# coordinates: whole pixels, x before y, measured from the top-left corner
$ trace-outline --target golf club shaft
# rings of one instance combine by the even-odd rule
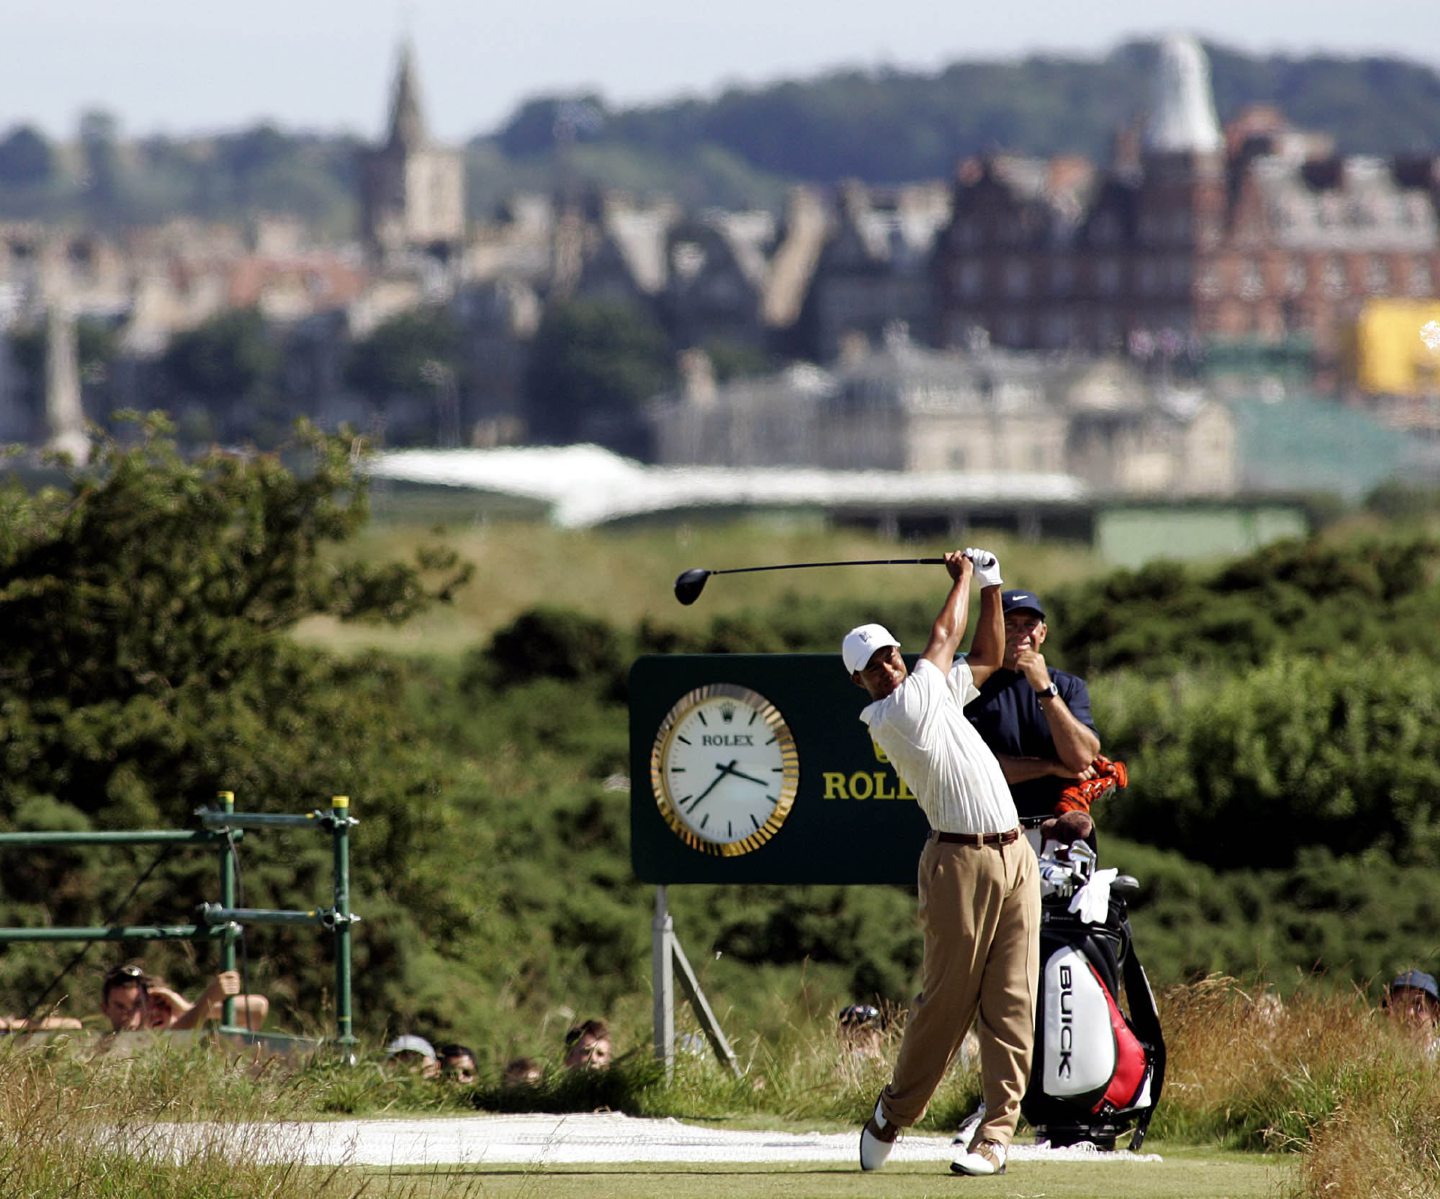
[[[783,564],[712,570],[707,572],[712,575],[809,568],[872,565],[895,565],[944,564],[945,559],[936,557],[875,560],[856,560]]]

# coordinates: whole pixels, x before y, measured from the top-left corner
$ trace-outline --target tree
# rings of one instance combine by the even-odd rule
[[[119,351],[119,338],[115,326],[107,320],[82,316],[75,323],[77,359],[82,380],[88,384],[102,384]],[[47,344],[46,324],[42,321],[19,327],[10,334],[10,351],[16,365],[26,377],[26,391],[37,398],[43,392]]]
[[[55,171],[55,158],[53,149],[41,133],[32,126],[22,125],[13,128],[0,144],[0,185],[26,187],[46,184],[52,181]]]
[[[83,188],[86,200],[91,209],[91,215],[97,219],[113,218],[121,199],[123,170],[119,145],[120,127],[116,117],[102,110],[88,110],[80,116],[79,136],[84,172]]]
[[[400,313],[384,322],[352,346],[344,370],[345,381],[377,406],[399,396],[425,394],[435,387],[436,366],[459,374],[460,331],[447,309],[437,305],[422,307]]]
[[[568,97],[537,97],[526,101],[510,118],[497,135],[499,144],[508,156],[523,157],[549,153],[558,145],[567,145],[577,140],[594,138],[603,127],[608,116],[604,100],[592,92]]]
[[[272,384],[277,377],[282,358],[257,308],[229,310],[174,338],[162,359],[162,368],[171,385],[182,394],[212,405],[254,399]]]
[[[357,797],[356,909],[374,917],[361,956],[401,974],[426,918],[453,919],[436,887],[413,867],[434,848],[433,806],[439,784],[431,755],[398,717],[401,674],[373,661],[337,662],[297,644],[289,634],[307,616],[398,621],[449,595],[469,574],[451,556],[422,552],[413,563],[348,563],[334,552],[367,520],[363,444],[301,426],[283,455],[210,453],[192,462],[180,456],[163,417],[151,416],[134,446],[103,440],[92,465],[74,472],[68,487],[30,493],[15,481],[0,489],[0,811],[0,826],[13,828],[161,827],[188,823],[192,809],[222,789],[235,790],[245,807],[284,811],[339,793]],[[115,915],[185,916],[200,899],[214,898],[213,865],[187,854],[164,860],[151,887],[124,907],[144,857],[106,850],[82,854],[61,850],[8,860],[0,891],[6,923],[91,925]],[[326,846],[317,842],[259,838],[244,843],[246,906],[297,907],[297,892],[319,899],[328,873]],[[248,935],[252,952],[304,1008],[318,1012],[328,973],[313,936],[255,930]],[[0,959],[0,982],[26,994],[55,967],[40,949],[12,949]],[[377,1026],[385,1020],[387,987],[406,985],[379,968],[356,981]],[[196,966],[157,947],[146,957],[184,974]]]
[[[673,381],[669,344],[657,320],[632,305],[603,300],[575,300],[551,305],[532,343],[525,381],[532,435],[543,442],[562,443],[589,438],[625,452],[643,452],[645,440],[638,430],[639,408]]]

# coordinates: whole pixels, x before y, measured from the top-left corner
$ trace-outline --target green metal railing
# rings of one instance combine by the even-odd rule
[[[348,796],[333,796],[330,810],[296,814],[236,813],[233,792],[218,792],[216,808],[200,808],[194,813],[204,827],[198,830],[127,830],[84,832],[28,832],[0,833],[0,849],[92,845],[172,844],[215,848],[220,858],[220,902],[199,904],[197,923],[84,927],[0,928],[0,942],[32,942],[155,940],[219,940],[222,971],[236,970],[236,943],[245,924],[311,925],[333,934],[335,959],[336,1042],[347,1056],[353,1056],[354,1038],[351,996],[351,925],[361,919],[350,911],[349,832],[357,822],[349,813]],[[317,828],[330,832],[333,848],[333,907],[296,911],[237,908],[237,868],[235,847],[246,831],[270,828]],[[222,1010],[221,1031],[246,1031],[235,1027],[235,999],[227,996]]]

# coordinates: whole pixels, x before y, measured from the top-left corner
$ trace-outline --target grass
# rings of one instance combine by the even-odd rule
[[[933,556],[955,546],[938,539],[900,544],[863,531],[827,528],[819,521],[792,517],[589,530],[563,530],[541,523],[462,516],[465,501],[458,500],[448,519],[416,524],[410,509],[387,515],[383,507],[346,552],[372,561],[408,557],[420,541],[451,547],[475,567],[474,577],[450,606],[429,612],[399,628],[341,625],[329,619],[310,620],[298,630],[301,639],[347,653],[377,648],[413,655],[448,657],[481,642],[521,612],[540,603],[566,606],[626,628],[645,618],[670,626],[783,601],[845,596],[874,604],[877,610],[907,600],[940,600],[941,568],[856,568],[758,573],[742,579],[714,578],[693,610],[681,607],[673,596],[673,580],[683,570],[698,566],[710,569],[793,562]],[[975,530],[966,539],[997,551],[1007,580],[1035,588],[1103,573],[1104,566],[1087,546],[1026,543],[1009,534]]]
[[[486,1196],[541,1196],[550,1199],[821,1199],[954,1198],[958,1192],[983,1187],[985,1196],[1073,1199],[1270,1199],[1292,1183],[1295,1172],[1294,1160],[1180,1150],[1160,1163],[1016,1163],[1004,1176],[979,1182],[952,1176],[943,1163],[896,1163],[877,1173],[861,1174],[855,1166],[827,1163],[706,1165],[562,1166],[545,1168],[496,1166],[452,1169],[444,1174],[458,1187],[480,1179]],[[405,1172],[395,1171],[372,1194],[393,1194],[385,1188],[405,1181]],[[416,1172],[434,1183],[442,1176],[437,1172]]]
[[[854,1131],[887,1075],[899,1035],[893,1023],[880,1059],[851,1058],[819,1019],[797,1023],[773,1044],[748,1050],[746,1076],[736,1081],[706,1057],[683,1057],[671,1083],[642,1052],[592,1076],[554,1073],[532,1090],[503,1097],[497,1087],[457,1088],[384,1073],[373,1053],[354,1068],[328,1058],[285,1068],[185,1044],[117,1060],[60,1037],[37,1049],[0,1048],[0,1194],[29,1196],[267,1196],[318,1199],[359,1195],[442,1197],[474,1195],[615,1196],[922,1196],[960,1185],[939,1163],[898,1163],[870,1177],[838,1164],[692,1166],[668,1164],[538,1167],[498,1165],[322,1169],[259,1161],[259,1149],[274,1138],[264,1124],[333,1114],[446,1116],[493,1110],[566,1111],[606,1109],[713,1125],[793,1131]],[[1006,1177],[984,1183],[987,1195],[1253,1197],[1344,1199],[1428,1199],[1440,1195],[1440,1072],[1410,1032],[1387,1021],[1356,996],[1301,992],[1283,1005],[1228,978],[1213,978],[1163,992],[1159,1000],[1171,1056],[1165,1094],[1146,1149],[1164,1157],[1162,1164],[1129,1162],[1123,1154],[1099,1163],[1018,1162]],[[918,1131],[944,1135],[973,1104],[979,1089],[973,1067],[955,1068]],[[208,1121],[177,1163],[133,1151],[150,1125]]]

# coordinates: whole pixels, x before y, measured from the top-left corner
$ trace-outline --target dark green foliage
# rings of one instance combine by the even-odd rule
[[[522,158],[552,152],[558,143],[569,145],[577,141],[593,139],[602,131],[608,115],[604,101],[597,95],[590,93],[566,97],[536,97],[525,101],[496,135],[497,144],[511,157]]]
[[[715,339],[706,342],[702,347],[709,358],[717,381],[722,383],[742,378],[760,376],[774,372],[782,365],[774,356],[759,348],[738,342]]]
[[[91,317],[82,317],[75,322],[75,338],[77,362],[82,380],[87,384],[103,380],[119,349],[118,333],[113,322]],[[9,336],[9,351],[15,364],[25,376],[26,391],[32,396],[40,397],[43,393],[47,351],[47,329],[43,320],[11,329]]]
[[[1440,880],[1432,870],[1402,867],[1379,853],[1339,856],[1320,849],[1304,850],[1292,868],[1258,871],[1217,871],[1172,851],[1161,851],[1106,835],[1100,850],[1110,864],[1138,878],[1142,888],[1131,906],[1136,947],[1152,980],[1194,980],[1212,973],[1267,979],[1286,994],[1318,975],[1341,989],[1357,984],[1377,1002],[1384,983],[1413,962],[1431,970],[1440,953]]]
[[[1434,796],[1440,792],[1440,762],[1433,750],[1433,715],[1440,710],[1440,692],[1433,666],[1421,659],[1385,651],[1368,657],[1349,652],[1327,659],[1289,654],[1246,672],[1189,676],[1172,682],[1148,684],[1133,677],[1111,676],[1091,689],[1108,751],[1126,758],[1131,768],[1131,788],[1104,808],[1105,827],[1218,866],[1287,866],[1306,845],[1344,854],[1374,848],[1416,865],[1440,860],[1440,822]]]
[[[528,610],[494,635],[489,644],[467,671],[467,690],[487,682],[503,689],[536,679],[595,680],[612,690],[617,687],[629,664],[629,655],[620,635],[608,623],[564,608],[545,607]]]
[[[491,137],[476,137],[467,148],[472,216],[487,215],[503,194],[519,190],[550,192],[581,179],[637,192],[666,191],[690,206],[779,206],[787,182],[857,179],[878,183],[947,178],[957,158],[998,149],[1024,154],[1078,153],[1107,162],[1115,132],[1140,118],[1153,71],[1155,45],[1130,42],[1097,59],[1038,55],[1014,61],[957,61],[933,71],[895,69],[845,70],[751,88],[731,87],[709,101],[690,97],[629,109],[612,109],[594,94],[526,99]],[[354,138],[285,131],[266,123],[216,137],[149,137],[125,147],[113,116],[90,112],[81,121],[82,170],[67,177],[21,127],[6,137],[13,179],[0,178],[0,215],[55,218],[82,214],[104,227],[154,222],[180,214],[233,221],[260,211],[293,214],[334,235],[353,232],[359,143]],[[1433,152],[1433,130],[1440,125],[1440,88],[1434,68],[1397,59],[1254,56],[1208,45],[1217,110],[1224,122],[1248,104],[1275,103],[1296,126],[1333,134],[1339,152],[1383,155]]]
[[[1050,659],[1087,674],[1107,751],[1130,762],[1132,786],[1106,807],[1105,824],[1113,830],[1219,866],[1288,866],[1305,845],[1341,854],[1373,848],[1417,864],[1438,860],[1440,829],[1433,797],[1440,782],[1440,761],[1432,751],[1429,714],[1440,709],[1435,667],[1440,641],[1421,633],[1440,621],[1440,543],[1429,537],[1377,540],[1281,542],[1216,569],[1203,570],[1164,562],[1113,575],[1100,584],[1052,593]]]
[[[376,405],[399,396],[429,393],[443,381],[445,371],[452,380],[459,372],[460,331],[446,308],[436,306],[415,309],[400,313],[379,325],[368,336],[353,344],[345,368],[345,381]]]
[[[1434,516],[1440,509],[1440,490],[1396,481],[1379,486],[1366,498],[1365,508],[1389,520],[1408,520]]]
[[[432,558],[432,571],[321,560],[322,547],[346,540],[366,517],[357,446],[303,428],[292,451],[304,470],[293,474],[277,456],[212,454],[194,462],[182,460],[154,417],[136,446],[103,443],[92,466],[76,474],[69,489],[28,494],[12,483],[0,495],[0,827],[185,827],[193,810],[223,788],[237,792],[242,809],[307,811],[339,793],[353,794],[364,822],[356,836],[355,907],[363,913],[388,913],[359,944],[358,990],[372,1018],[388,987],[401,985],[419,924],[445,918],[454,897],[403,868],[436,837],[440,775],[394,720],[404,672],[380,661],[335,662],[293,644],[287,633],[306,615],[402,619],[449,591],[464,573]],[[204,854],[176,853],[133,898],[130,889],[156,853],[119,850],[38,853],[5,863],[5,920],[21,924],[90,924],[146,918],[182,922],[199,901],[217,898],[217,865]],[[320,838],[248,838],[242,850],[244,906],[298,907],[327,899],[330,851]],[[250,934],[251,952],[281,1013],[291,1000],[317,1016],[328,985],[325,952],[311,931],[271,930]],[[56,970],[53,950],[11,947],[0,959],[0,977],[28,1003]],[[216,964],[157,947],[146,959],[184,985]],[[367,972],[367,963],[388,958],[391,973]],[[128,948],[114,945],[103,956],[122,957]]]
[[[1127,666],[1150,677],[1163,677],[1183,668],[1214,666],[1230,669],[1254,665],[1276,653],[1326,656],[1346,648],[1367,652],[1388,649],[1440,659],[1440,639],[1417,637],[1417,631],[1440,617],[1440,591],[1434,584],[1440,564],[1440,540],[1427,536],[1406,539],[1336,542],[1316,540],[1278,542],[1220,568],[1198,568],[1164,560],[1135,571],[1118,571],[1098,585],[1062,589],[1047,597],[1054,637],[1049,646],[1062,646],[1068,666],[1084,674]]]
[[[212,403],[229,403],[254,398],[266,390],[278,375],[282,355],[257,308],[225,311],[193,329],[176,335],[164,353],[161,366],[169,382],[183,396]]]
[[[50,182],[55,174],[55,155],[52,147],[41,131],[29,125],[20,125],[11,129],[0,142],[0,186],[32,187]]]
[[[1116,131],[1138,119],[1154,73],[1155,46],[1131,42],[1096,60],[1043,55],[1008,62],[956,62],[932,73],[892,68],[837,71],[806,80],[727,90],[709,104],[688,99],[610,114],[591,134],[598,150],[634,146],[666,155],[688,155],[696,145],[711,145],[776,176],[827,183],[853,177],[877,183],[946,177],[957,158],[1000,149],[1035,155],[1081,153],[1105,162]],[[1223,122],[1251,103],[1275,103],[1298,127],[1331,132],[1343,153],[1428,153],[1440,95],[1433,68],[1391,59],[1253,57],[1208,45],[1217,110]],[[498,135],[502,144],[539,154],[551,144],[555,101],[536,101],[522,108]]]
[[[588,439],[602,441],[623,452],[640,452],[626,429],[641,405],[665,388],[672,374],[669,350],[663,330],[651,314],[624,303],[605,300],[576,300],[549,305],[532,344],[525,382],[532,432],[540,440],[559,443]],[[606,431],[613,428],[617,433],[607,438]]]

